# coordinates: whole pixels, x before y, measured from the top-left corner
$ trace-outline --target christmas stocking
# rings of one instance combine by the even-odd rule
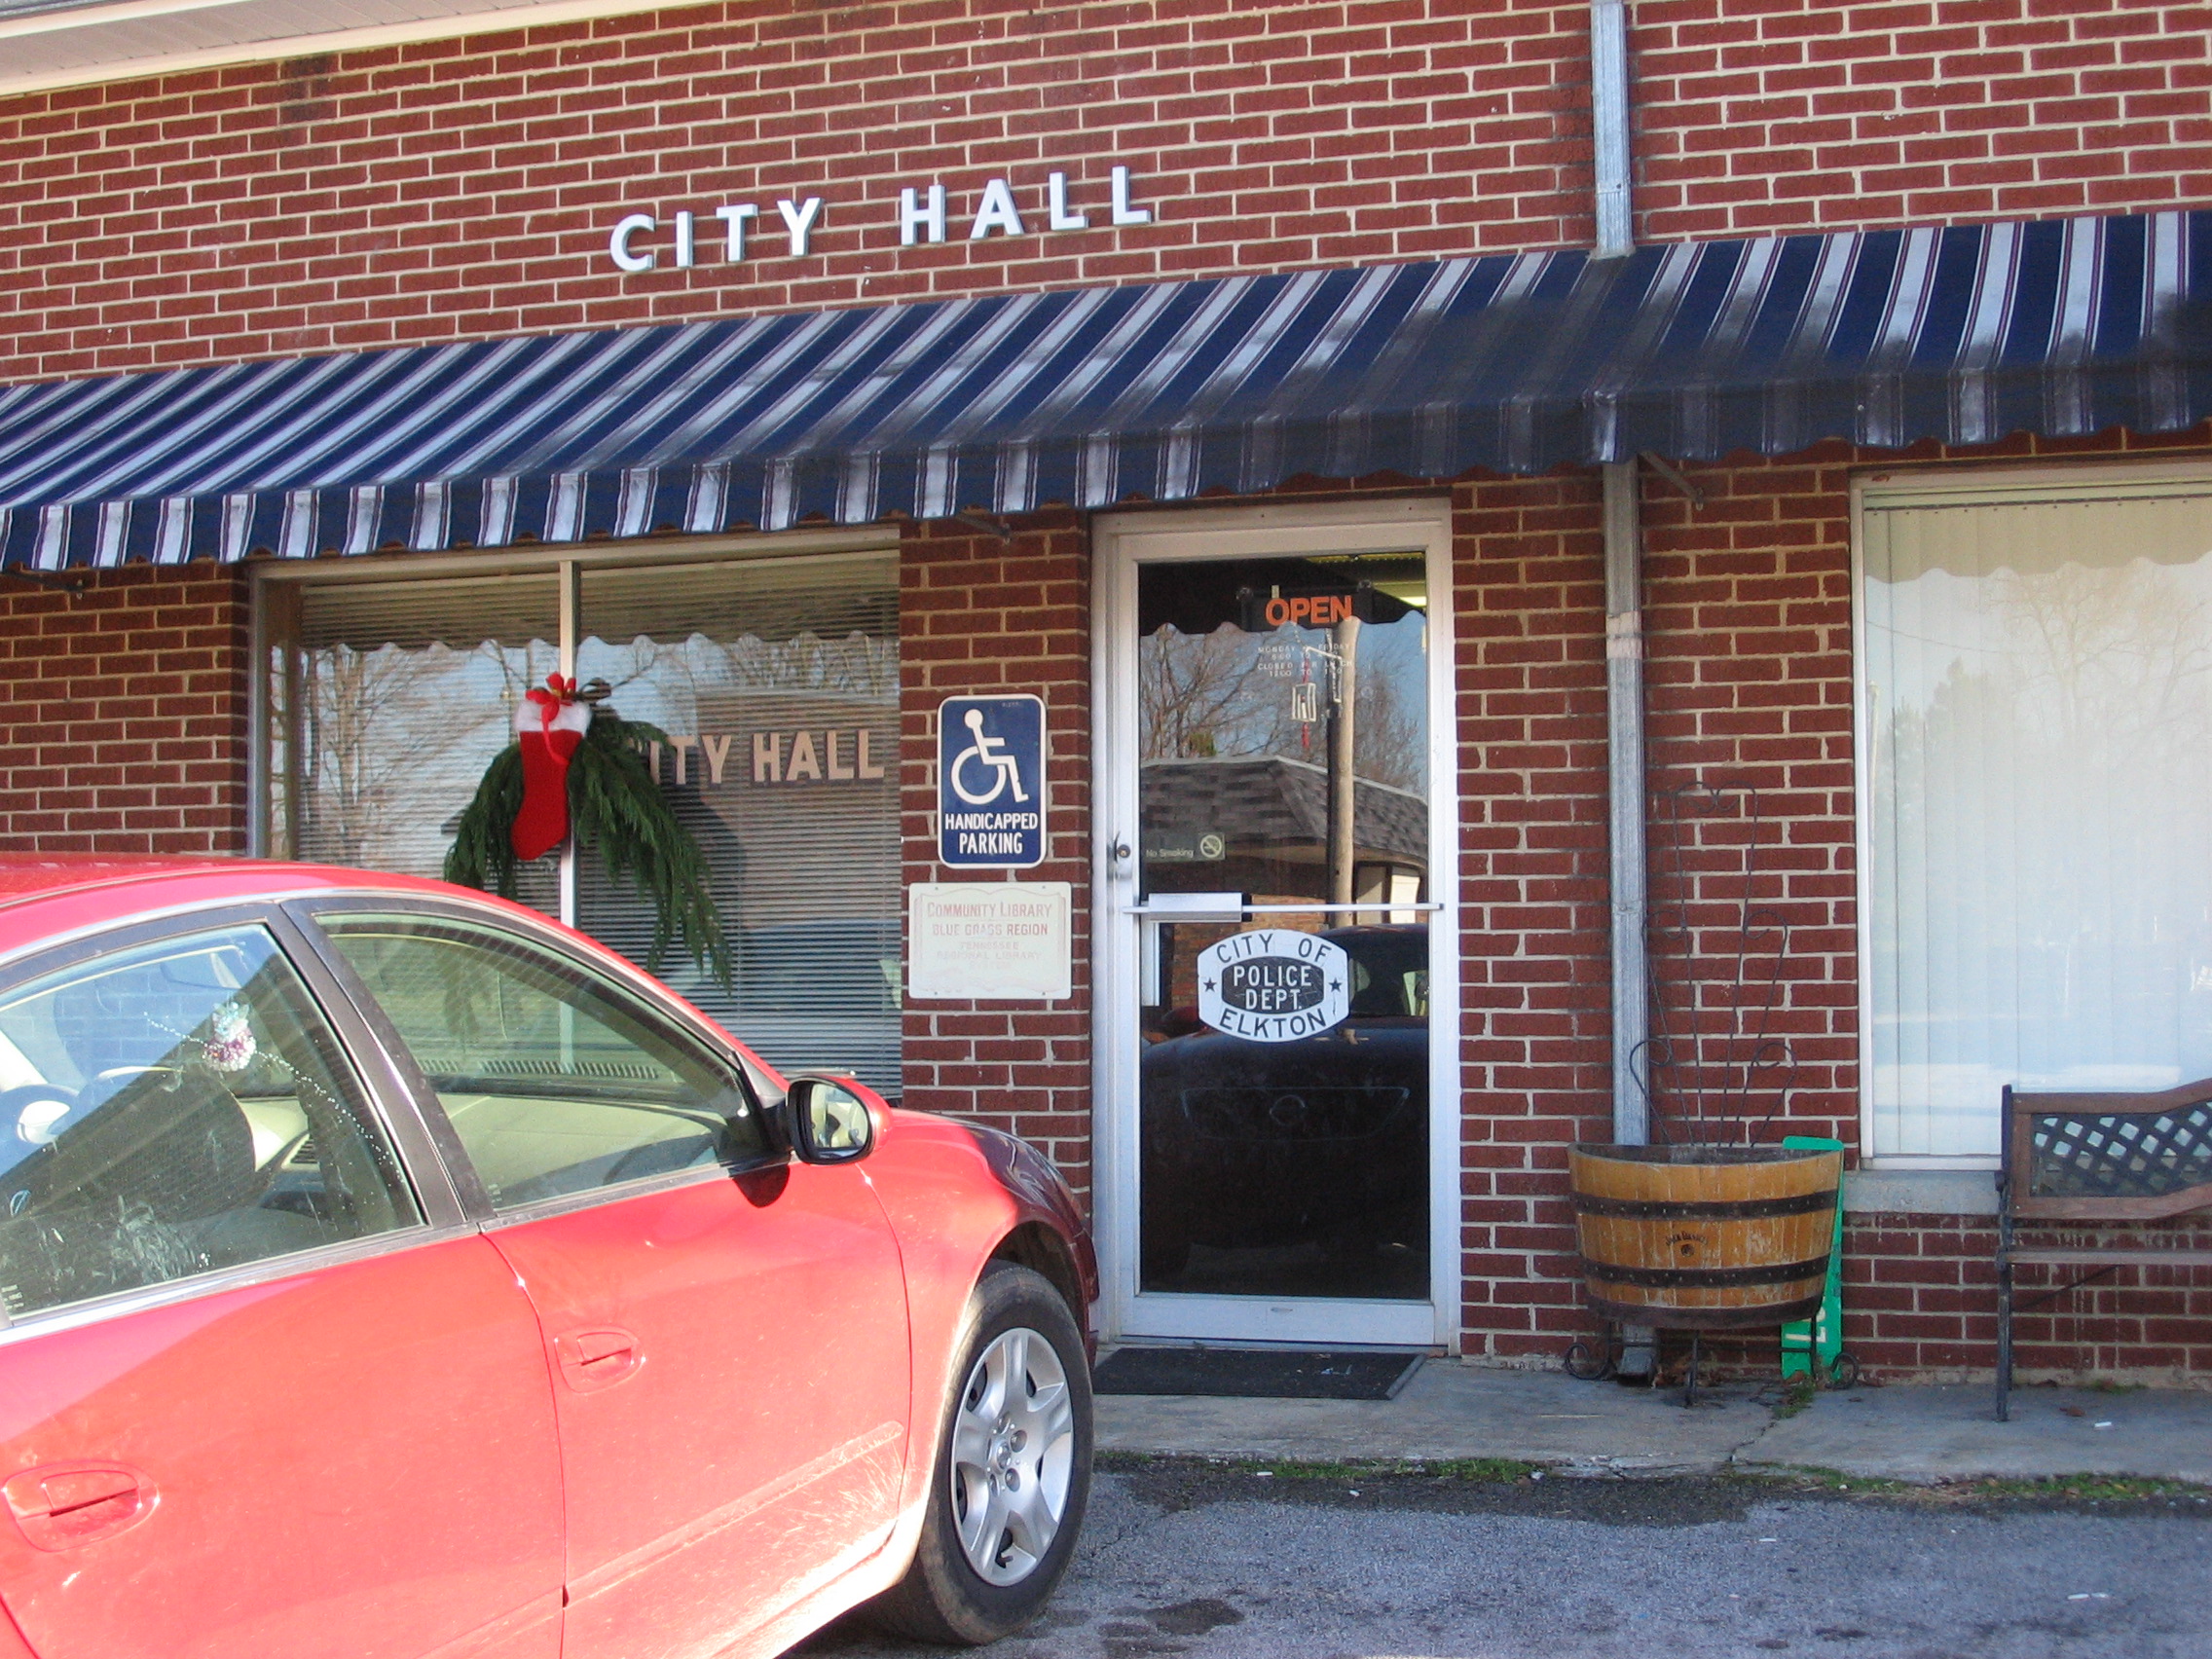
[[[515,731],[521,749],[524,771],[524,797],[509,834],[517,859],[531,862],[558,846],[569,832],[568,779],[569,764],[593,718],[591,705],[576,699],[576,681],[556,674],[549,676],[545,687],[533,687],[516,711]]]

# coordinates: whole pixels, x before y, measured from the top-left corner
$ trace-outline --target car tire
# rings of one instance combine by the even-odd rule
[[[940,1419],[937,1459],[917,1554],[904,1578],[868,1606],[869,1621],[891,1634],[945,1645],[979,1645],[1007,1636],[1032,1622],[1065,1572],[1087,1508],[1092,1452],[1092,1396],[1085,1343],[1067,1303],[1044,1276],[1013,1263],[992,1262],[973,1293],[950,1397]]]

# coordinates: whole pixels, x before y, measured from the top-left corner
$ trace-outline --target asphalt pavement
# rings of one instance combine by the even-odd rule
[[[1070,1576],[1038,1627],[990,1650],[1002,1659],[1572,1659],[1589,1656],[1756,1659],[1779,1652],[1878,1659],[2199,1659],[2212,1652],[2212,1500],[2185,1489],[2110,1498],[1947,1488],[1855,1490],[1839,1478],[1728,1474],[1579,1480],[1529,1470],[1502,1481],[1298,1465],[1118,1456],[1100,1473],[1088,1527]],[[851,1620],[817,1637],[803,1651],[820,1659],[914,1659],[933,1650],[879,1640]]]

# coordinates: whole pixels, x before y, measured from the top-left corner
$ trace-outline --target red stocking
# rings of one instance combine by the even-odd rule
[[[524,770],[524,797],[509,834],[516,858],[528,863],[557,847],[569,834],[568,768],[593,715],[590,705],[573,700],[574,682],[556,674],[548,678],[547,688],[533,688],[515,714],[515,732],[521,749]]]

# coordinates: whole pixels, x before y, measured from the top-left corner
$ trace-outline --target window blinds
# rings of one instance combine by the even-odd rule
[[[885,555],[743,566],[630,567],[584,572],[577,674],[609,682],[611,706],[671,735],[659,761],[664,789],[703,848],[731,949],[735,987],[727,992],[684,963],[663,963],[665,977],[783,1070],[838,1070],[896,1095],[900,1078],[899,988],[901,884],[897,788],[898,638],[896,564]],[[579,867],[578,926],[639,961],[650,943],[650,913],[588,864]]]
[[[2002,1085],[2041,1089],[2150,1089],[2212,1074],[2212,489],[2168,487],[2106,493],[2012,491],[2003,499],[1865,498],[1862,669],[1866,756],[1866,1080],[1875,1153],[1894,1156],[1995,1155]]]
[[[292,638],[272,651],[272,846],[284,857],[430,876],[439,875],[456,818],[471,799],[488,763],[509,742],[513,710],[526,689],[559,664],[558,586],[551,571],[538,574],[411,581],[309,583],[298,589]],[[549,860],[524,870],[524,900],[550,914],[557,908],[558,875]]]

